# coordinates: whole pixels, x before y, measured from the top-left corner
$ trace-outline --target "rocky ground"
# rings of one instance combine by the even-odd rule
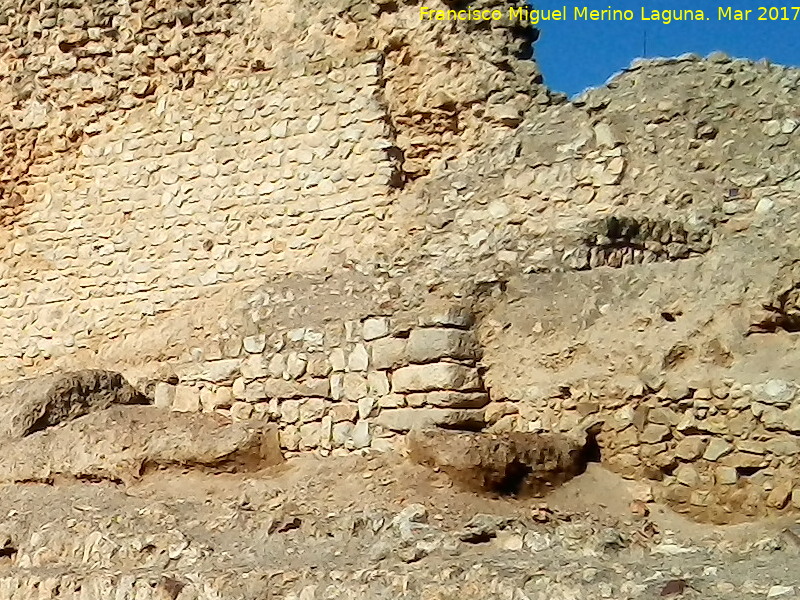
[[[800,547],[800,522],[785,519],[722,528],[689,522],[653,502],[646,486],[622,480],[595,464],[544,498],[495,497],[455,486],[446,475],[413,463],[394,452],[322,458],[305,455],[254,474],[159,470],[128,486],[103,482],[79,481],[4,485],[0,499],[0,598],[242,598],[332,599],[349,598],[480,599],[699,598],[800,598],[800,576],[796,569]]]

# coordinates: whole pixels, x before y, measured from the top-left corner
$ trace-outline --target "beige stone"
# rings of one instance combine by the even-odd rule
[[[462,391],[479,390],[482,386],[478,373],[476,369],[463,366],[458,364],[441,362],[422,365],[413,365],[396,370],[392,375],[392,389],[396,392],[421,392],[437,390],[453,390]]]

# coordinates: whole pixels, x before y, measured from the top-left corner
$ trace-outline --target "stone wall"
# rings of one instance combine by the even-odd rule
[[[796,390],[798,352],[797,173],[799,72],[718,55],[636,63],[613,82],[570,103],[545,88],[530,54],[535,32],[522,24],[424,21],[415,2],[239,0],[235,1],[109,4],[105,1],[3,6],[0,33],[10,39],[0,58],[0,134],[0,381],[54,370],[93,367],[120,370],[159,405],[176,410],[218,412],[237,420],[255,416],[278,423],[285,450],[329,452],[388,447],[413,426],[567,431],[596,440],[601,461],[623,475],[659,480],[664,495],[684,511],[719,520],[783,509],[796,500],[797,397],[771,390]],[[507,6],[507,2],[476,0],[475,6]]]
[[[397,434],[422,426],[480,429],[485,425],[483,408],[489,401],[477,364],[480,354],[468,315],[452,309],[414,320],[383,316],[329,323],[325,328],[304,327],[250,335],[240,340],[239,357],[207,360],[178,367],[171,374],[139,383],[158,405],[172,410],[218,412],[235,420],[258,419],[278,423],[281,445],[288,452],[317,450],[324,454],[334,451],[366,448],[389,449],[397,440]]]

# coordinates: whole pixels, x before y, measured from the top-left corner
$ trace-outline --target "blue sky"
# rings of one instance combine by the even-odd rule
[[[754,59],[766,58],[775,63],[796,66],[800,65],[800,13],[795,21],[759,21],[759,2],[735,2],[699,0],[604,0],[541,0],[531,2],[536,8],[543,10],[567,7],[569,20],[539,23],[540,36],[535,45],[535,55],[549,88],[572,95],[586,88],[601,85],[616,72],[629,65],[632,60],[643,55],[645,32],[647,42],[646,57],[675,56],[688,52],[706,55],[715,50],[721,50],[733,56]],[[675,22],[668,24],[641,20],[642,6],[649,15],[651,10],[701,9],[710,20]],[[608,21],[586,22],[573,20],[573,10],[576,6],[599,10],[609,8],[634,10],[634,21]],[[718,6],[753,10],[748,21],[721,21],[716,18]],[[800,0],[788,1],[781,3],[760,3],[769,6],[800,6]],[[787,18],[794,19],[794,11],[787,10]]]

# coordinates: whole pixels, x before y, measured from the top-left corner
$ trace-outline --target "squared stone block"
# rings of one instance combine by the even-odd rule
[[[469,332],[456,329],[436,328],[419,328],[411,331],[406,347],[406,355],[410,363],[424,363],[436,361],[445,358],[450,358],[464,360],[475,360],[478,356],[478,348],[473,335]]]
[[[426,392],[438,390],[477,391],[482,390],[482,384],[477,369],[453,363],[438,362],[421,365],[412,365],[398,369],[392,374],[392,391],[397,393],[420,392]]]

